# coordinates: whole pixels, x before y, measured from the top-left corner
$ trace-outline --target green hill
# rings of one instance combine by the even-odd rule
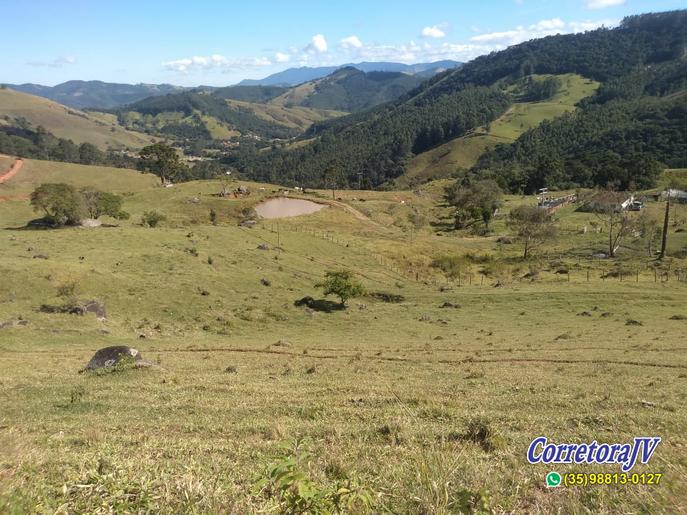
[[[0,196],[19,197],[28,195],[39,185],[45,183],[58,183],[63,182],[79,187],[96,187],[106,191],[110,191],[118,193],[128,193],[153,188],[159,185],[159,179],[154,175],[126,169],[98,166],[92,166],[31,159],[24,159],[23,165],[19,173],[9,181],[0,185]]]
[[[575,109],[575,104],[594,93],[600,84],[575,74],[555,76],[560,79],[562,87],[553,97],[544,101],[516,102],[499,118],[491,123],[488,128],[480,127],[468,135],[460,137],[413,157],[407,165],[406,172],[395,181],[399,187],[406,187],[434,179],[448,177],[461,170],[468,169],[475,165],[484,152],[500,144],[511,143],[528,130],[538,126],[541,122],[552,119]],[[549,76],[535,76],[536,81]]]
[[[398,72],[364,72],[352,67],[339,69],[327,76],[296,87],[271,100],[270,103],[276,103],[287,106],[297,105],[314,108],[348,112],[358,112],[396,99],[419,85],[424,79],[415,75]]]
[[[274,86],[237,86],[208,90],[197,90],[149,98],[115,110],[122,124],[133,129],[181,138],[200,139],[225,139],[233,135],[255,135],[265,139],[283,139],[296,136],[306,130],[315,122],[321,122],[346,113],[360,111],[395,99],[422,83],[422,77],[398,72],[364,72],[350,67],[337,70],[329,76],[289,88]]]
[[[214,124],[237,134],[253,135],[266,139],[285,139],[297,135],[298,131],[286,125],[277,123],[257,116],[250,107],[240,104],[230,105],[227,100],[208,92],[194,91],[149,98],[114,110],[123,125],[133,129],[181,138],[198,139],[211,139],[213,134],[204,117],[211,117]]]
[[[100,81],[90,81],[72,80],[51,87],[36,84],[6,85],[14,90],[29,94],[46,98],[67,106],[78,109],[90,108],[99,109],[107,109],[141,100],[148,97],[161,95],[181,91],[188,88],[179,87],[167,84],[131,84],[111,83]]]
[[[32,127],[42,126],[57,137],[71,140],[77,144],[87,142],[93,144],[102,149],[113,148],[140,148],[150,143],[153,139],[146,135],[124,129],[114,120],[106,120],[99,116],[67,107],[47,99],[26,94],[6,88],[0,90],[0,126],[16,126],[18,120],[27,120]]]
[[[406,172],[414,157],[457,138],[471,135],[478,128],[499,118],[516,103],[547,100],[540,95],[556,81],[544,82],[542,90],[535,82],[527,85],[532,91],[525,95],[513,89],[523,78],[533,75],[559,75],[571,73],[603,83],[594,97],[581,103],[579,112],[564,119],[601,124],[602,116],[587,118],[585,113],[600,109],[625,113],[625,118],[639,112],[630,104],[645,97],[663,98],[665,111],[678,119],[681,115],[680,93],[685,87],[684,49],[687,44],[687,10],[628,17],[615,29],[602,29],[576,34],[554,36],[530,41],[475,59],[458,70],[436,76],[392,103],[347,117],[315,124],[302,138],[315,138],[311,144],[252,156],[243,155],[244,169],[255,178],[297,184],[324,185],[334,170],[344,183],[374,186],[389,183]],[[675,167],[683,166],[682,140],[685,130],[679,126],[650,138],[644,145],[642,131],[651,130],[652,120],[651,116],[627,125],[619,141],[627,142],[626,147],[640,148],[646,158]],[[503,176],[502,185],[515,191],[546,183],[545,174],[557,176],[550,184],[580,184],[606,186],[609,177],[587,171],[588,180],[575,177],[574,164],[554,155],[552,162],[516,167],[515,176]],[[532,116],[529,108],[516,107],[510,114],[521,118],[515,131],[505,127],[510,138],[532,123],[562,113],[559,107],[541,106],[541,112]],[[511,166],[497,156],[491,162],[483,161],[479,168],[491,167],[494,177],[500,177]],[[564,140],[584,149],[579,134],[594,135],[589,129],[580,133],[572,125]],[[463,164],[468,164],[490,146],[488,141],[476,142]],[[594,147],[585,166],[603,168],[605,162]],[[543,156],[551,145],[542,145],[538,156]],[[527,131],[520,138],[538,140]],[[671,162],[664,161],[667,154],[674,158]]]

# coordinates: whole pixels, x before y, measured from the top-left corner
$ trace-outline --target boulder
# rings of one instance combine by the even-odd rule
[[[82,227],[89,228],[98,227],[102,226],[102,222],[100,220],[91,218],[87,218],[80,221],[80,226]]]
[[[112,367],[125,360],[132,360],[136,364],[143,363],[142,356],[138,350],[127,346],[110,346],[97,351],[86,366],[84,370],[94,370],[103,368]]]

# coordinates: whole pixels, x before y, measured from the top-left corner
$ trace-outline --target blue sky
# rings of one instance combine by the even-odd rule
[[[687,0],[488,0],[476,1],[442,0],[295,1],[251,0],[234,1],[81,0],[0,0],[5,44],[0,56],[0,82],[13,83],[33,82],[50,85],[72,79],[200,85],[228,85],[245,78],[259,78],[290,67],[328,65],[364,61],[428,62],[443,59],[466,60],[534,37],[593,29],[602,25],[611,26],[628,14],[687,8]]]

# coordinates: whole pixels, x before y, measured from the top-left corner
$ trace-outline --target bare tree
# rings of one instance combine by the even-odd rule
[[[616,252],[620,247],[624,238],[631,233],[633,226],[633,221],[626,211],[615,204],[608,204],[603,207],[601,212],[597,213],[599,217],[603,220],[608,230],[608,255],[611,257],[616,257]]]
[[[535,206],[519,206],[510,211],[507,224],[515,231],[518,238],[524,245],[524,251],[523,258],[528,259],[530,251],[541,245],[555,236],[555,230],[552,217],[546,210]]]

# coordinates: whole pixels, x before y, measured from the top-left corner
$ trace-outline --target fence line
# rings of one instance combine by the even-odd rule
[[[494,275],[478,272],[459,272],[452,277],[448,276],[441,278],[440,274],[433,274],[428,270],[410,266],[403,266],[392,259],[378,253],[367,251],[369,255],[382,267],[396,276],[390,278],[410,280],[429,286],[441,287],[468,286],[490,286],[516,283],[537,282],[560,283],[564,282],[577,284],[598,282],[604,284],[608,281],[644,283],[666,283],[672,280],[679,282],[687,282],[687,269],[675,269],[659,270],[646,263],[640,268],[617,270],[610,268],[584,268],[578,257],[577,263],[578,269],[552,273],[563,278],[559,280],[543,279],[537,274],[530,277],[524,276],[516,277],[506,274]],[[303,233],[346,247],[361,248],[358,244],[341,238],[335,231],[316,230],[303,226],[292,227],[271,223],[269,227],[263,222],[261,228],[279,235],[280,231]]]

